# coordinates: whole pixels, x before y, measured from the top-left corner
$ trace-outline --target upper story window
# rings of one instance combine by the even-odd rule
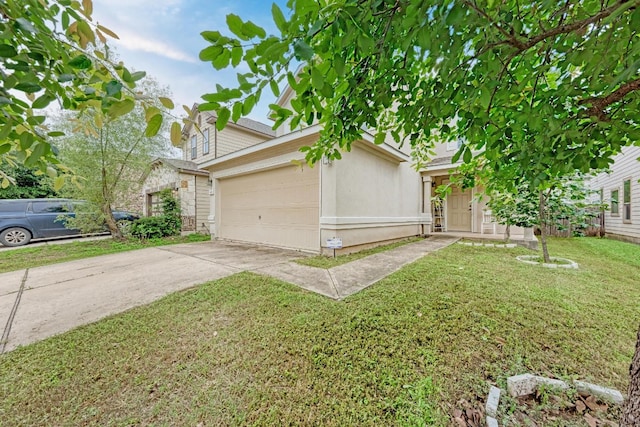
[[[203,155],[209,154],[209,130],[208,128],[203,130]]]
[[[191,137],[191,159],[195,159],[197,156],[197,136],[195,135]]]
[[[619,191],[620,190],[616,189],[611,191],[610,205],[610,209],[611,215],[616,216],[620,215],[619,214],[619,209],[618,205],[619,201]]]
[[[631,179],[623,180],[623,222],[631,222]]]

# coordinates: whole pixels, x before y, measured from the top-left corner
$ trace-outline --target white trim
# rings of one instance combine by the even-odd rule
[[[366,226],[377,226],[398,225],[408,225],[423,224],[431,220],[431,214],[413,217],[320,217],[320,226],[340,226],[344,225],[347,226],[353,225]]]
[[[241,165],[219,171],[210,172],[210,176],[214,179],[218,179],[227,178],[255,173],[287,166],[293,166],[292,161],[304,162],[304,153],[296,151],[279,156]],[[310,167],[305,162],[303,167]],[[319,165],[314,166],[319,168]]]

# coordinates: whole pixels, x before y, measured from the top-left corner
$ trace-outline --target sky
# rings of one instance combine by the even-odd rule
[[[195,103],[203,102],[200,95],[213,92],[217,83],[231,88],[237,84],[236,73],[245,71],[240,69],[215,70],[211,64],[198,60],[199,52],[209,44],[199,35],[204,30],[217,30],[227,35],[226,16],[230,13],[238,14],[243,20],[250,20],[264,28],[268,34],[276,34],[277,30],[271,18],[271,0],[94,0],[93,20],[115,32],[120,40],[112,40],[108,43],[114,47],[119,57],[130,70],[145,71],[162,85],[170,88],[176,106],[186,105],[190,107]],[[268,91],[262,94],[261,100],[249,117],[267,124],[268,105],[276,99]],[[284,12],[286,0],[276,0]],[[175,113],[182,114],[184,109],[180,108]]]

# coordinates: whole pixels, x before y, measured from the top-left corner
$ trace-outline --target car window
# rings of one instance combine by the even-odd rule
[[[20,212],[24,212],[26,208],[26,203],[22,202],[1,202],[0,200],[0,212],[9,212],[13,213]]]
[[[33,213],[65,213],[69,212],[69,208],[65,202],[55,201],[37,201],[32,203],[32,209]]]

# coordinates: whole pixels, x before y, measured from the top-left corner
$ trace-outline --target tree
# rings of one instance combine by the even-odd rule
[[[200,108],[218,111],[218,127],[249,113],[265,89],[279,96],[279,83],[286,79],[294,92],[290,110],[272,105],[277,127],[289,118],[292,125],[317,122],[324,126],[319,142],[305,149],[308,161],[316,161],[324,155],[338,158],[365,129],[377,129],[376,142],[383,142],[389,133],[395,140],[411,144],[419,160],[430,151],[435,133],[445,139],[461,139],[464,143],[454,158],[470,162],[474,152],[482,151],[496,177],[507,182],[515,167],[523,182],[542,197],[550,182],[568,174],[607,167],[623,145],[640,142],[640,125],[636,117],[640,106],[640,0],[572,0],[549,2],[449,0],[339,0],[335,1],[289,0],[288,18],[275,3],[271,11],[280,35],[267,35],[264,29],[233,14],[226,17],[233,38],[212,30],[201,33],[210,44],[199,55],[218,69],[246,62],[250,72],[238,74],[238,88],[217,87],[217,93],[205,94]],[[640,403],[626,406],[635,409],[631,418],[640,419]],[[293,70],[299,60],[305,64],[296,75]],[[638,396],[638,390],[630,390],[629,396]]]
[[[165,155],[169,149],[169,143],[160,133],[153,136],[146,130],[145,114],[155,114],[155,110],[160,111],[159,107],[146,106],[146,108],[138,107],[127,113],[114,119],[100,109],[87,108],[76,118],[65,115],[58,121],[61,128],[69,135],[60,139],[60,160],[74,171],[75,185],[68,185],[63,188],[63,193],[73,198],[87,200],[89,204],[80,208],[88,212],[72,221],[74,226],[86,232],[94,231],[105,223],[115,239],[122,239],[123,235],[111,211],[130,197],[139,197],[141,188],[141,178],[153,158]],[[166,94],[167,90],[160,87],[156,81],[147,78],[139,84],[146,92],[158,97]]]
[[[130,72],[123,64],[112,61],[104,51],[91,49],[98,43],[107,44],[107,37],[118,38],[110,29],[92,21],[92,1],[48,0],[8,0],[0,2],[0,71],[2,78],[0,89],[0,164],[10,160],[21,163],[30,168],[35,167],[51,176],[57,189],[63,185],[67,170],[56,157],[55,138],[61,136],[60,132],[50,130],[46,124],[47,109],[53,103],[66,110],[99,109],[104,115],[114,119],[132,110],[136,104],[147,106],[149,100],[136,89],[136,83],[145,76],[144,72]],[[162,115],[147,115],[147,128],[150,133],[158,131]],[[10,183],[10,176],[0,173],[0,185],[5,189]],[[174,141],[179,142],[180,126],[177,122],[172,125]],[[169,98],[162,98],[163,106],[170,109],[174,106]]]
[[[16,184],[5,188],[0,188],[0,199],[21,199],[34,198],[55,197],[57,194],[53,188],[53,179],[37,170],[27,168],[19,164],[11,165],[5,164],[0,167],[0,171],[5,174],[14,178]]]

